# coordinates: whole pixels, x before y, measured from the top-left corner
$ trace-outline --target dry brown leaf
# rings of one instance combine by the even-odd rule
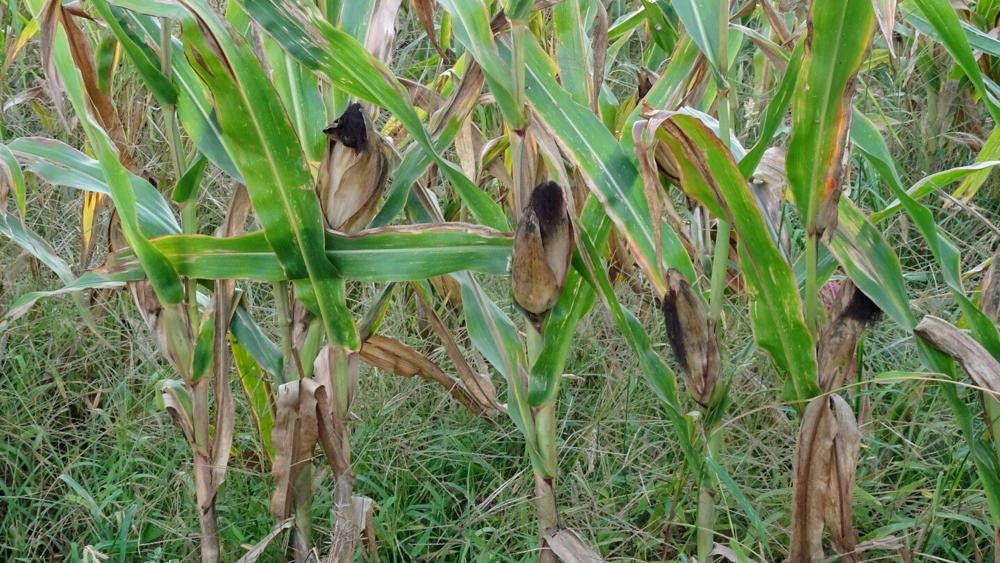
[[[194,443],[194,432],[192,422],[191,415],[184,406],[176,388],[170,385],[164,385],[161,391],[162,400],[164,404],[164,408],[168,413],[175,424],[180,428],[188,443]]]
[[[360,352],[361,358],[368,364],[404,377],[411,377],[417,375],[424,379],[436,382],[448,391],[454,399],[476,412],[480,412],[476,400],[472,398],[461,383],[450,378],[440,367],[416,350],[394,338],[373,334],[364,343]]]
[[[716,543],[713,547],[711,554],[713,556],[723,557],[724,559],[733,563],[757,563],[754,559],[743,557],[742,559],[732,548]]]
[[[897,7],[897,0],[872,0],[872,2],[879,28],[885,39],[890,55],[895,57],[895,53],[893,36]]]
[[[792,530],[789,560],[806,563],[823,561],[824,556],[822,544],[825,514],[824,504],[829,484],[829,469],[836,429],[835,422],[831,416],[827,397],[818,397],[809,403],[803,415],[793,459],[793,483]]]
[[[214,320],[213,349],[214,389],[216,408],[215,427],[216,431],[212,444],[212,481],[213,493],[218,490],[224,480],[233,442],[235,417],[234,402],[230,385],[230,368],[228,339],[229,329],[235,309],[235,280],[217,280],[215,284],[212,305]]]
[[[375,6],[369,18],[367,37],[365,43],[365,49],[385,65],[390,65],[393,52],[393,45],[396,33],[395,26],[395,20],[401,4],[401,0],[376,0]]]
[[[565,563],[601,563],[605,561],[601,556],[586,544],[574,530],[567,528],[562,528],[546,535],[545,540],[551,550]]]
[[[244,555],[237,560],[237,563],[255,563],[274,539],[285,530],[291,528],[294,523],[294,518],[289,518],[277,524],[264,538],[263,538],[256,544],[251,547]]]
[[[779,235],[782,249],[788,254],[790,246],[789,232],[783,228],[782,213],[788,181],[785,171],[785,150],[778,147],[771,147],[766,150],[751,179],[750,186],[768,222]]]
[[[225,220],[217,231],[217,236],[226,237],[233,237],[244,233],[246,223],[252,210],[252,206],[247,189],[243,184],[238,184],[232,195],[226,214]]]
[[[995,358],[980,344],[970,336],[963,332],[947,321],[931,315],[926,315],[917,325],[914,332],[934,347],[954,357],[970,376],[977,385],[991,391],[1000,398],[1000,362]]]
[[[366,561],[378,561],[377,544],[377,539],[373,517],[376,506],[374,502],[371,498],[364,496],[353,496],[351,500],[356,520],[355,526],[361,533],[362,544],[364,548],[363,555]]]
[[[433,8],[435,3],[434,0],[411,0],[412,7],[417,15],[419,21],[435,49],[444,61],[447,63],[448,55],[442,48],[437,39],[437,35],[434,28],[434,21]]]
[[[432,329],[444,346],[445,350],[456,369],[457,374],[465,389],[474,399],[485,416],[492,418],[498,414],[500,408],[497,398],[496,388],[488,377],[478,373],[470,366],[454,338],[430,304],[425,300],[423,295],[420,291],[416,291],[419,300],[423,304],[427,319]]]
[[[596,2],[597,10],[594,27],[591,32],[592,36],[593,70],[593,75],[590,93],[591,108],[595,115],[599,115],[599,97],[604,78],[606,58],[609,44],[608,35],[609,18],[603,2]]]
[[[786,46],[790,45],[792,39],[792,35],[787,29],[785,25],[783,16],[776,11],[775,7],[771,4],[772,0],[758,0],[772,30],[774,32],[782,46]]]

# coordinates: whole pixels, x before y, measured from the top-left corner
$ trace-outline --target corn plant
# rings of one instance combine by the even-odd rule
[[[863,542],[851,508],[863,438],[851,389],[862,382],[863,333],[882,313],[912,336],[959,423],[996,529],[1000,529],[998,269],[995,258],[977,300],[964,289],[959,252],[921,200],[958,180],[947,207],[961,209],[982,187],[1000,155],[1000,135],[994,127],[971,165],[935,172],[907,188],[882,133],[865,110],[875,103],[864,85],[908,50],[930,45],[951,57],[924,57],[919,63],[965,78],[949,86],[979,100],[961,111],[999,117],[993,70],[1000,43],[989,34],[1000,4],[986,1],[959,13],[945,0],[901,2],[872,0],[814,2],[642,1],[413,0],[405,5],[428,38],[432,71],[397,76],[391,69],[400,0],[229,0],[220,11],[204,1],[93,0],[81,5],[52,0],[23,1],[40,39],[48,92],[58,108],[66,96],[72,111],[60,113],[67,131],[83,129],[80,147],[32,136],[0,143],[0,231],[55,272],[65,287],[21,296],[3,323],[12,322],[40,298],[70,293],[92,331],[97,330],[79,292],[125,287],[176,377],[160,382],[161,402],[191,448],[202,560],[222,560],[215,500],[225,480],[236,417],[252,418],[271,471],[274,529],[243,557],[249,562],[288,529],[287,559],[341,561],[379,557],[371,518],[379,499],[356,494],[350,435],[362,364],[435,382],[458,403],[487,419],[506,413],[522,435],[531,472],[540,561],[601,561],[598,539],[573,530],[560,511],[559,407],[571,391],[561,384],[577,329],[598,302],[606,309],[668,419],[681,454],[679,480],[694,483],[691,541],[697,561],[758,559],[823,562],[829,554],[824,537],[841,560],[858,561],[896,541]],[[726,430],[734,395],[731,329],[743,320],[753,328],[754,346],[771,360],[787,409],[773,414],[800,418],[792,462],[787,546],[773,546],[764,519],[724,466]],[[900,259],[887,241],[885,222],[902,211],[919,232],[956,304],[958,319],[916,318]],[[73,269],[27,224],[27,171],[46,183],[83,191],[81,266]],[[150,117],[167,171],[150,172],[133,152],[115,88],[117,72],[136,78],[157,109]],[[393,303],[415,309],[452,364],[440,365],[381,326]],[[875,170],[893,199],[869,214],[850,191],[862,162]],[[333,475],[332,537],[314,538],[312,501],[327,470]],[[720,495],[733,497],[751,529],[725,546],[717,514]],[[628,51],[640,50],[637,92],[618,86]],[[960,393],[956,362],[971,378],[984,421]],[[624,306],[623,281],[648,298],[653,315]],[[947,86],[928,81],[927,92],[944,116]],[[106,253],[95,244],[103,206],[108,206]],[[503,381],[506,404],[478,361],[480,355]],[[648,331],[662,323],[672,362]],[[210,214],[208,201],[229,201],[222,218]],[[240,384],[247,409],[238,409],[230,381]],[[25,27],[5,67],[33,33]],[[252,303],[273,301],[273,319]],[[510,274],[498,283],[483,284],[480,276]],[[10,191],[19,214],[6,213]]]

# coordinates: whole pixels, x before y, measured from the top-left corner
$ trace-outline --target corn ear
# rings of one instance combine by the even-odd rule
[[[320,174],[317,190],[326,224],[329,228],[345,232],[355,232],[366,227],[374,215],[376,206],[384,186],[388,165],[381,138],[375,130],[371,121],[360,104],[356,103],[349,106],[340,117],[324,130],[329,139]]]
[[[536,319],[550,310],[558,300],[565,282],[572,251],[573,232],[561,186],[553,182],[544,182],[534,189],[524,210],[515,234],[512,264],[512,280],[514,299],[521,308]]]
[[[721,375],[721,356],[718,345],[714,322],[709,318],[708,311],[702,298],[679,271],[675,269],[669,269],[666,276],[667,290],[663,298],[662,307],[668,340],[683,370],[688,390],[698,403],[706,407],[710,404]]]

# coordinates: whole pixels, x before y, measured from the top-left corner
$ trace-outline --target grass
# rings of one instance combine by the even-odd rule
[[[0,369],[5,374],[0,401],[0,443],[3,447],[2,559],[14,561],[60,560],[89,546],[120,561],[191,561],[197,534],[189,456],[182,438],[155,405],[155,381],[169,374],[123,295],[114,295],[103,304],[99,327],[112,346],[108,348],[86,332],[74,310],[61,300],[48,301],[6,334]],[[357,490],[379,501],[376,522],[383,558],[394,561],[530,561],[534,559],[533,486],[518,432],[506,418],[494,423],[474,418],[429,383],[368,370],[354,411]],[[598,309],[582,331],[568,368],[574,375],[560,401],[561,502],[565,519],[612,559],[622,561],[672,559],[695,546],[684,541],[696,515],[693,500],[677,493],[693,486],[677,480],[682,461],[658,401],[650,393],[605,313]],[[904,383],[870,383],[856,391],[871,403],[859,473],[856,515],[861,533],[874,539],[891,533],[919,551],[953,562],[975,557],[977,547],[969,539],[989,516],[949,410],[933,384],[917,380]],[[760,356],[738,354],[751,340],[747,327],[731,327],[731,357],[746,358],[735,367],[733,418],[727,422],[726,467],[757,510],[767,531],[768,557],[779,558],[788,533],[789,474],[796,426],[789,406],[775,404],[774,372]],[[234,460],[219,499],[223,544],[231,558],[271,528],[267,510],[271,484],[248,419],[238,417]],[[884,371],[911,369],[918,365],[913,348],[889,322],[881,322],[866,341],[865,377]],[[737,499],[723,487],[719,542],[747,542],[752,528]],[[318,535],[326,534],[332,494],[329,475],[314,503]],[[633,294],[630,303],[660,342],[664,338],[656,310]],[[53,280],[32,278],[25,270],[6,286],[4,299]],[[400,310],[387,321],[413,335],[412,318]],[[438,356],[433,344],[411,336],[408,342]],[[16,263],[16,255],[5,248],[3,265]],[[673,507],[673,498],[689,499]]]

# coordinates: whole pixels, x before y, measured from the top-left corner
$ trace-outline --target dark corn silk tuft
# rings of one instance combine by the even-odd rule
[[[355,103],[349,106],[340,117],[323,131],[333,140],[357,151],[367,149],[367,135],[365,118],[361,104]]]
[[[323,131],[329,138],[326,152],[321,166],[317,192],[328,228],[346,232],[354,232],[366,228],[374,214],[387,176],[388,160],[384,151],[384,141],[375,130],[371,121],[360,104],[350,104],[343,114]]]
[[[559,299],[567,273],[572,251],[573,232],[565,198],[559,185],[551,181],[540,184],[532,191],[515,233],[512,263],[512,282],[514,298],[519,307],[524,310],[532,321],[538,323]]]
[[[881,314],[881,309],[863,292],[855,288],[850,300],[845,308],[843,313],[845,317],[863,323],[868,323],[875,320]]]

